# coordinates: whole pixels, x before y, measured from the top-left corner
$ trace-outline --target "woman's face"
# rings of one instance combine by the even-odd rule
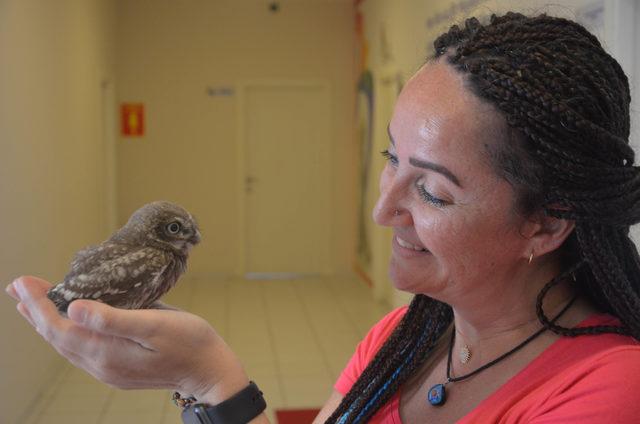
[[[449,65],[439,61],[424,66],[407,84],[399,96],[389,128],[388,162],[380,178],[380,196],[374,211],[374,219],[378,224],[393,227],[394,232],[390,274],[392,281],[398,289],[414,293],[423,293],[452,304],[463,296],[478,294],[478,302],[500,292],[526,262],[529,252],[522,231],[527,221],[514,212],[514,191],[507,182],[497,176],[491,167],[486,147],[499,141],[500,131],[506,124],[495,111],[464,87],[463,78]]]

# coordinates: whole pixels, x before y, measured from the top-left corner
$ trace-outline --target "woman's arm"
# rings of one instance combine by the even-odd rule
[[[46,281],[33,277],[21,277],[6,288],[7,293],[18,301],[17,309],[54,348],[76,366],[85,370],[99,380],[111,386],[124,389],[138,389],[149,388],[177,390],[184,395],[193,395],[200,401],[214,405],[227,399],[248,385],[249,380],[238,358],[209,324],[198,316],[177,310],[160,309],[130,310],[117,309],[96,301],[80,300],[72,302],[68,310],[68,318],[62,317],[46,294],[51,285]],[[261,423],[269,422],[263,413],[252,422]]]
[[[336,409],[341,402],[344,396],[341,393],[334,389],[330,397],[326,402],[319,413],[314,420],[312,424],[322,424],[326,422],[326,421]]]

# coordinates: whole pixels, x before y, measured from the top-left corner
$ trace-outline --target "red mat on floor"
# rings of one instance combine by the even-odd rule
[[[275,411],[278,424],[310,424],[317,415],[321,409],[298,409],[296,410],[277,410]]]

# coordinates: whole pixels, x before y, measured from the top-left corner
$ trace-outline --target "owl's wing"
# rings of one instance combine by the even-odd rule
[[[69,279],[75,275],[77,275],[89,272],[100,265],[104,263],[125,255],[132,250],[132,247],[126,245],[106,242],[96,246],[91,246],[77,252],[71,263],[71,269],[65,280]]]
[[[59,294],[66,298],[79,298],[100,299],[108,302],[108,298],[125,294],[132,289],[159,277],[167,266],[170,259],[167,253],[150,247],[143,247],[97,263],[93,268],[80,273],[69,273],[61,285]],[[103,256],[103,258],[112,257],[111,256]],[[82,268],[87,268],[83,263]],[[91,262],[95,262],[93,256]]]

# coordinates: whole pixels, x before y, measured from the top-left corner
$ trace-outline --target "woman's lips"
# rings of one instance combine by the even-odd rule
[[[418,253],[428,253],[429,251],[423,247],[415,245],[403,239],[396,235],[394,239],[399,247],[405,250],[409,250]]]

